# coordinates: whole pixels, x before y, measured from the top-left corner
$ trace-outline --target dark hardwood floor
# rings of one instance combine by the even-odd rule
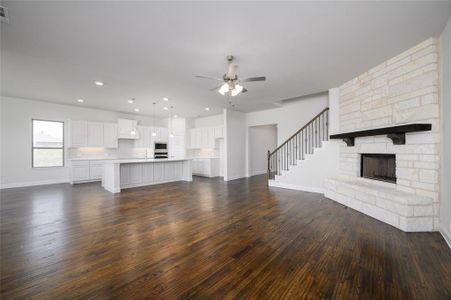
[[[219,179],[195,178],[192,183],[181,182],[126,190],[120,194],[114,195],[102,190],[99,184],[70,185],[66,184],[5,190],[1,191],[1,299],[43,298],[48,299],[72,298],[95,299],[107,298],[220,299],[226,298],[251,299],[451,299],[451,251],[439,233],[406,233],[327,199],[318,194],[278,189],[268,189],[265,175],[225,183]]]

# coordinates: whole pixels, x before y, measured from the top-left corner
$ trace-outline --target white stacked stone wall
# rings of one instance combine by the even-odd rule
[[[419,216],[412,215],[411,217],[424,218],[420,221],[425,223],[424,217],[432,224],[426,228],[438,229],[439,189],[440,135],[439,80],[438,50],[437,39],[431,38],[343,84],[340,88],[340,133],[414,123],[432,123],[432,131],[413,133],[406,133],[406,145],[395,145],[385,136],[355,138],[355,147],[348,147],[343,142],[340,147],[340,158],[339,174],[347,178],[355,179],[360,177],[360,153],[387,153],[396,154],[396,168],[397,184],[392,188],[414,195],[431,198],[431,209],[423,210]]]

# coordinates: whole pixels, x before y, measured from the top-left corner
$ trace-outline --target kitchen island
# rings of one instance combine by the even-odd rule
[[[170,159],[130,159],[110,160],[106,161],[103,165],[102,184],[103,188],[112,193],[119,193],[121,189],[135,187],[178,181],[192,181],[192,174],[191,159],[183,158],[176,159],[171,157]]]

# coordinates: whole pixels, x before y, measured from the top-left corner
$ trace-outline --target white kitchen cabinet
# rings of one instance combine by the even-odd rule
[[[123,139],[138,139],[139,137],[137,121],[136,120],[124,119],[118,119],[118,138]]]
[[[89,161],[82,161],[80,162],[76,162],[71,164],[71,180],[72,182],[89,180]]]
[[[191,128],[190,131],[190,148],[194,148],[194,149],[198,148],[199,142],[198,144],[197,136],[198,132],[197,128]]]
[[[216,139],[223,137],[223,132],[222,127],[212,127],[196,128],[192,128],[190,132],[191,134],[191,142],[190,147],[194,149],[207,148],[216,148]]]
[[[87,121],[71,121],[69,124],[69,147],[86,147],[87,145]]]
[[[160,127],[153,127],[152,125],[151,130],[151,136],[152,144],[159,141],[161,136],[161,132]],[[152,136],[152,133],[156,134]]]
[[[146,131],[144,126],[138,126],[137,129],[137,133],[138,131],[139,138],[134,140],[134,147],[137,148],[147,148],[148,146],[148,140],[146,144],[146,135],[145,131]]]
[[[223,126],[217,126],[219,127],[214,127],[214,135],[215,139],[219,138],[223,138],[224,137],[223,132]]]
[[[170,123],[168,124],[170,128],[169,128],[175,136],[185,136],[186,134],[186,120],[183,118],[174,118],[176,119],[171,119]]]
[[[177,158],[184,157],[186,156],[185,137],[183,136],[175,136],[169,139],[169,157],[172,158]]]
[[[169,135],[168,128],[164,127],[160,127],[160,132],[159,139],[155,141],[158,142],[167,143],[169,138]]]
[[[103,164],[101,163],[90,163],[89,170],[89,179],[92,180],[101,180],[103,171]]]
[[[87,182],[98,181],[102,179],[103,167],[103,160],[81,160],[79,161],[71,161],[70,165],[71,183],[78,183]]]
[[[215,136],[215,129],[214,127],[210,127],[206,129],[207,138],[207,142],[208,148],[215,148],[216,139]]]
[[[117,125],[113,123],[107,123],[84,121],[70,121],[69,130],[69,148],[93,147],[118,148],[118,140]]]
[[[209,145],[210,147],[208,136],[208,128],[200,128],[201,143],[199,144],[203,147],[201,148],[210,148]]]
[[[219,176],[219,158],[195,158],[193,159],[192,160],[192,171],[193,175],[196,175],[208,177],[214,177]]]
[[[87,122],[87,146],[90,147],[103,147],[104,143],[104,140],[103,123],[95,122]]]
[[[135,140],[135,148],[153,148],[155,142],[164,143],[168,143],[168,129],[163,127],[156,127],[138,126],[137,130],[140,137],[139,138]],[[153,136],[152,136],[153,131],[157,135]]]
[[[118,131],[117,124],[113,123],[104,123],[103,126],[103,133],[104,143],[103,147],[108,148],[118,148]]]

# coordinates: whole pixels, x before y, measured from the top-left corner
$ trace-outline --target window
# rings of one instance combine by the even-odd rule
[[[32,130],[33,134],[32,139],[32,168],[47,167],[60,167],[64,166],[64,122],[56,121],[32,120]]]

